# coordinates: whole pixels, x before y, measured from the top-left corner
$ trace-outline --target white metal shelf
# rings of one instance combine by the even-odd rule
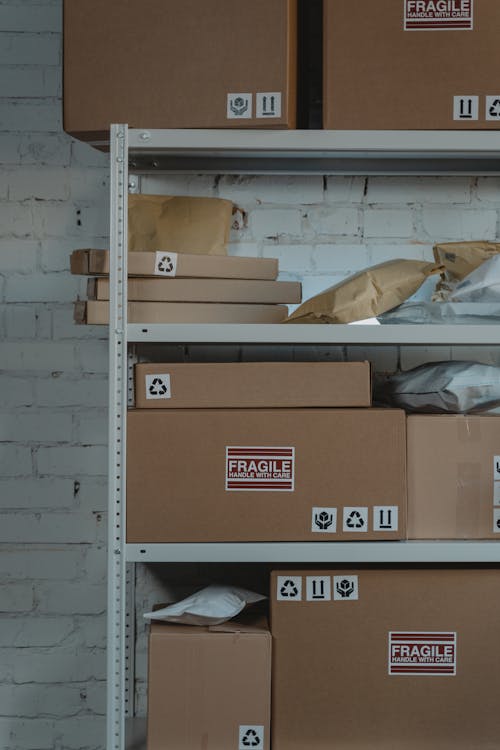
[[[248,324],[128,324],[128,341],[132,343],[136,342],[201,343],[234,343],[281,344],[384,345],[496,345],[500,343],[499,327],[495,325],[368,325]]]
[[[415,174],[463,175],[500,174],[500,131],[341,131],[311,130],[157,130],[131,129],[129,133],[130,169],[136,173],[162,171],[238,174],[284,173],[349,174]]]
[[[255,543],[218,543],[126,544],[125,554],[127,562],[256,562],[279,563],[320,563],[324,564],[345,563],[500,563],[500,543],[493,541],[414,541],[374,542],[277,542]]]

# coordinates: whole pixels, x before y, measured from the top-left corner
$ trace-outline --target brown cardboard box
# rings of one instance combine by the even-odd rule
[[[408,539],[500,539],[500,416],[427,415],[411,415],[407,421],[408,480]]]
[[[246,617],[246,621],[233,621],[211,628],[177,625],[153,624],[150,631],[149,650],[148,721],[148,750],[164,750],[169,747],[178,750],[197,750],[201,748],[213,748],[217,750],[234,750],[253,746],[268,750],[270,729],[271,657],[271,637],[265,622],[259,621],[253,622]]]
[[[137,410],[128,413],[127,468],[127,541],[132,543],[191,542],[404,539],[406,534],[405,414],[400,410],[380,409],[229,409]]]
[[[135,128],[293,128],[295,124],[296,96],[296,0],[173,0],[78,0],[64,0],[64,129],[74,136],[88,140],[106,138],[111,123],[124,122]]]
[[[287,317],[288,311],[287,306],[275,305],[245,304],[189,303],[145,302],[132,301],[128,303],[128,322],[141,324],[168,323],[280,323]],[[105,301],[77,301],[74,308],[74,319],[77,324],[109,324],[109,303]]]
[[[135,369],[135,404],[137,408],[240,408],[367,407],[371,406],[371,377],[370,364],[366,362],[242,362],[236,363],[166,363],[136,364]]]
[[[187,278],[255,279],[274,280],[278,277],[278,259],[270,259],[221,256],[209,256],[163,252],[128,252],[128,276],[149,276]],[[73,251],[71,255],[71,273],[81,275],[109,275],[109,252],[105,250],[82,249]]]
[[[500,628],[500,570],[409,570],[343,570],[274,572],[271,581],[271,626],[273,638],[273,750],[301,750],[305,748],[373,750],[497,750],[500,733],[500,713],[497,707],[500,684],[500,658],[498,652],[498,635]]]
[[[297,282],[290,282],[251,280],[213,279],[140,279],[128,278],[128,298],[135,301],[220,303],[273,304],[284,303],[295,304],[301,302],[301,284]],[[88,280],[88,298],[98,300],[110,300],[110,280],[102,277]]]
[[[378,0],[324,0],[324,128],[329,129],[481,129],[498,129],[500,125],[500,97],[498,77],[498,40],[500,33],[500,3],[495,0]]]

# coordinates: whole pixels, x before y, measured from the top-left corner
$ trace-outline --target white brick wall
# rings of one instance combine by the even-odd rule
[[[75,327],[72,321],[71,299],[84,287],[68,274],[70,250],[76,247],[106,247],[108,189],[107,157],[67,137],[61,129],[61,0],[3,0],[0,6],[0,164],[4,178],[0,183],[0,588],[0,747],[10,750],[100,750],[104,748],[106,524],[106,444],[107,354],[106,331],[99,327]],[[500,179],[304,176],[256,177],[179,175],[144,179],[144,191],[225,197],[234,201],[248,214],[246,226],[232,232],[230,253],[279,258],[283,277],[303,279],[305,294],[311,294],[368,265],[392,257],[430,259],[434,240],[499,237]],[[318,347],[217,347],[199,347],[169,349],[173,359],[306,359],[373,358],[379,368],[407,367],[435,357],[467,356],[461,348],[413,349]],[[238,569],[191,566],[167,571],[164,566],[154,574],[138,571],[138,615],[158,599],[181,589],[165,584],[205,580],[207,576],[242,578]],[[138,706],[144,708],[145,628],[138,620]],[[482,348],[477,354],[482,360],[499,362],[498,354]]]

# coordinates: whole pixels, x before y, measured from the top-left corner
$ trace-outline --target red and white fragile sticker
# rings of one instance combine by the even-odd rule
[[[457,632],[389,632],[389,675],[428,676],[435,676],[456,675],[457,657]]]
[[[473,0],[405,0],[405,11],[404,26],[405,30],[473,30]]]
[[[227,491],[294,491],[295,450],[293,447],[259,447],[231,446],[226,448],[226,468],[225,487]]]

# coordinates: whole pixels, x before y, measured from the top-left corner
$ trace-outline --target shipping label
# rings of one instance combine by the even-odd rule
[[[426,676],[437,676],[456,675],[457,653],[457,632],[389,632],[389,675]]]
[[[281,102],[281,92],[268,92],[266,93],[258,93],[256,96],[256,117],[262,119],[280,118],[282,109]]]
[[[225,487],[226,491],[283,491],[294,492],[295,447],[255,447],[231,446],[226,448],[226,470]]]
[[[404,0],[405,7],[404,30],[473,30],[473,0]]]

